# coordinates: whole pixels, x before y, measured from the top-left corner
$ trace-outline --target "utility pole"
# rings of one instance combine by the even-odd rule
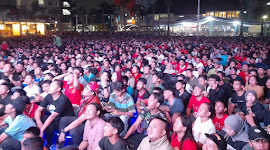
[[[197,38],[199,38],[199,29],[200,15],[200,0],[198,0],[198,8],[197,12],[198,10],[197,17]]]
[[[241,0],[241,15],[240,13],[241,17],[240,15],[241,19],[240,32],[240,37],[244,36],[243,35],[243,22],[244,16],[243,18],[244,12],[244,0]]]

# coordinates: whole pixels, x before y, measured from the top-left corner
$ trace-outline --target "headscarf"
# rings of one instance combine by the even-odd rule
[[[258,101],[257,93],[253,90],[249,90],[245,92],[245,100],[247,96],[249,93],[250,93],[255,96],[255,102]]]
[[[228,125],[236,134],[235,135],[231,137],[233,142],[238,141],[248,142],[248,136],[244,129],[244,120],[238,115],[231,115],[229,116],[225,119],[224,124]]]
[[[171,74],[175,73],[175,69],[174,71],[172,64],[170,63],[166,65],[170,65],[170,68],[172,69],[167,69],[167,67],[164,71],[164,73]]]

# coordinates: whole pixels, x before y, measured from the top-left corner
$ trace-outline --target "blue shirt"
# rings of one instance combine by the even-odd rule
[[[91,78],[95,77],[94,74],[90,73],[89,76],[84,75],[84,79],[85,79],[87,83],[89,83]]]
[[[33,120],[24,114],[22,114],[17,116],[16,116],[14,120],[13,120],[11,116],[6,117],[4,120],[5,123],[9,125],[9,127],[3,132],[5,133],[9,136],[17,140],[21,141],[23,137],[24,132],[29,128],[31,127],[35,127],[36,125]]]
[[[170,105],[169,101],[167,100],[164,101],[163,105],[165,105],[169,107],[170,111],[169,114],[170,112],[170,116],[173,116],[174,113],[183,113],[184,111],[184,105],[182,100],[178,98],[175,97],[174,100],[173,105]]]

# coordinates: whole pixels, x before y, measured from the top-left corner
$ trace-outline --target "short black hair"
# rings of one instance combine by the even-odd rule
[[[74,67],[73,70],[79,70],[82,75],[84,71],[82,67]]]
[[[166,91],[167,90],[172,92],[173,96],[175,96],[175,89],[171,87],[167,87],[164,91]]]
[[[147,80],[145,78],[141,78],[137,80],[137,84],[139,82],[145,83],[143,84],[147,84]]]
[[[62,91],[63,87],[63,81],[62,81],[58,79],[55,79],[57,80],[53,80],[57,83],[57,86],[61,88]]]
[[[218,75],[214,74],[211,75],[207,78],[210,79],[215,79],[216,81],[220,81],[220,77]]]
[[[26,76],[29,76],[33,79],[35,79],[35,75],[33,74],[29,74]]]
[[[199,75],[198,78],[204,78],[202,79],[207,80],[207,76],[205,75]]]
[[[179,82],[183,84],[184,85],[186,85],[186,81],[184,80],[179,80],[175,83]]]
[[[51,77],[52,78],[56,77],[51,73],[50,72],[45,75],[47,75]]]
[[[12,85],[9,83],[3,82],[5,83],[0,84],[6,86],[9,91],[11,91]]]
[[[31,134],[33,134],[35,136],[39,136],[40,134],[40,129],[36,127],[31,127],[27,129],[24,133]]]
[[[122,71],[125,73],[127,73],[129,70],[131,73],[131,69],[130,68],[126,68]]]
[[[43,150],[44,146],[43,139],[41,137],[35,136],[37,137],[32,137],[25,140],[23,143],[24,150]]]
[[[117,91],[120,91],[124,89],[125,87],[123,83],[124,82],[117,81],[115,82],[113,82],[112,85],[113,89]]]
[[[20,96],[26,96],[26,92],[22,89],[17,89],[13,92],[15,93],[16,92],[20,94]]]
[[[163,122],[164,124],[165,122],[165,130],[166,130],[168,125],[167,121],[159,116],[155,117],[151,120],[151,121],[155,119],[157,119]]]
[[[217,74],[221,74],[224,78],[225,77],[225,73],[222,71],[218,71]]]
[[[155,73],[154,72],[153,76],[156,75],[159,79],[163,79],[164,75],[163,73],[159,72]]]
[[[118,133],[118,136],[124,129],[124,124],[122,120],[118,117],[113,117],[109,118],[106,122],[107,122],[112,125],[112,127],[117,129]]]
[[[163,104],[164,102],[164,98],[163,94],[157,93],[152,93],[152,95],[153,95],[155,99],[157,99],[160,104]]]
[[[163,94],[163,89],[162,89],[159,87],[154,87],[153,90],[154,92],[155,90],[159,92],[157,93]]]
[[[232,81],[235,82],[236,81],[240,82],[240,84],[244,86],[245,84],[244,80],[241,78],[236,78]]]

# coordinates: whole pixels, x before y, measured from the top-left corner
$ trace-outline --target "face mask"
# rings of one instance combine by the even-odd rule
[[[14,63],[16,61],[14,60],[10,60],[11,63]]]

